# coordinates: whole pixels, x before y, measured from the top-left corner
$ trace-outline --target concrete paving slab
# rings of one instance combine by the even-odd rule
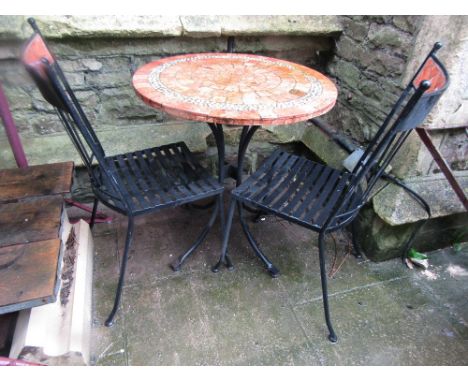
[[[190,277],[180,274],[175,277],[164,280],[157,280],[150,285],[146,284],[135,284],[126,288],[124,292],[125,298],[125,303],[122,307],[125,317],[127,333],[132,333],[128,338],[128,348],[129,364],[134,365],[206,365],[218,363],[215,346],[216,340],[209,332],[208,323],[203,316],[191,285]]]
[[[126,283],[116,321],[112,328],[103,327],[103,322],[112,308],[126,229],[125,218],[116,218],[112,224],[96,225],[93,318],[93,360],[96,365],[462,365],[468,364],[467,321],[467,303],[468,279],[466,275],[468,250],[466,245],[429,254],[431,267],[425,273],[421,269],[409,270],[397,259],[379,263],[360,262],[348,253],[348,238],[338,233],[327,238],[327,270],[341,266],[329,282],[332,320],[338,335],[338,344],[328,342],[322,303],[316,234],[301,227],[280,221],[270,216],[260,223],[249,223],[252,231],[264,251],[280,269],[281,277],[272,280],[252,251],[237,220],[233,223],[229,251],[236,268],[232,273],[223,268],[215,275],[209,269],[217,261],[221,244],[219,227],[215,227],[208,239],[188,261],[180,272],[173,272],[168,264],[190,246],[209,217],[209,211],[191,210],[176,208],[137,218]]]
[[[273,354],[288,354],[288,349],[308,346],[307,340],[287,300],[287,296],[280,286],[278,280],[265,275],[260,268],[253,268],[245,264],[239,264],[236,271],[230,272],[226,271],[215,274],[204,273],[191,278],[195,294],[211,333],[216,340],[216,347],[220,364],[247,365],[256,360],[262,364],[271,364]],[[277,364],[289,364],[291,359],[283,355],[277,360]],[[314,358],[312,351],[308,358]]]
[[[127,334],[125,322],[125,318],[121,314],[117,314],[115,324],[109,328],[103,325],[112,308],[115,295],[115,290],[117,283],[117,279],[111,279],[107,282],[103,281],[94,282],[93,289],[92,329],[91,342],[91,361],[93,365],[110,366],[122,366],[128,364],[127,353],[127,342],[126,338]]]
[[[335,345],[326,340],[327,330],[324,321],[322,304],[321,300],[295,307],[296,313],[304,328],[310,341],[316,345],[322,361],[326,365],[464,365],[468,363],[466,341],[456,334],[452,325],[428,296],[414,287],[410,280],[399,279],[337,295],[330,298],[332,321],[339,340]]]

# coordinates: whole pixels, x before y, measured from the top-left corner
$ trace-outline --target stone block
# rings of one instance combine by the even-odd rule
[[[25,16],[14,16],[12,15],[8,16],[0,16],[0,39],[5,40],[12,39],[23,38],[24,36],[22,29],[25,21]]]
[[[14,41],[3,41],[0,47],[0,60],[15,60],[19,57],[20,51],[20,44]]]
[[[87,115],[90,110],[96,110],[100,108],[100,99],[99,94],[92,90],[78,90],[74,92],[74,93],[77,99],[82,107]]]
[[[217,37],[221,36],[221,25],[219,21],[219,16],[207,15],[209,16],[201,16],[181,16],[180,19],[183,29],[182,34],[186,36],[198,38],[203,37]]]
[[[180,141],[184,141],[193,152],[206,152],[206,138],[210,132],[209,127],[202,123],[178,122],[172,122],[163,124],[127,125],[117,128],[113,125],[100,125],[97,134],[105,150],[107,155],[111,155]],[[21,134],[22,143],[30,165],[68,161],[74,161],[78,167],[82,165],[79,155],[65,131],[41,136],[34,134]],[[8,142],[2,133],[0,137],[0,168],[15,167],[15,162]]]
[[[423,208],[416,202],[401,188],[395,185],[391,184],[373,198],[372,205],[377,215],[388,225],[396,226],[419,221],[428,217]],[[425,199],[431,208],[432,217],[435,218],[461,213],[465,211],[463,205],[449,185],[444,176],[440,175],[405,179],[405,184],[407,185]],[[462,188],[468,193],[468,172],[460,172],[455,175]]]
[[[405,67],[405,60],[397,56],[392,53],[388,53],[384,51],[379,51],[370,52],[361,62],[362,66],[367,70],[375,72],[379,74],[388,78],[396,77],[401,75]]]
[[[330,113],[326,114],[324,118],[328,123],[337,128],[341,132],[345,134],[350,137],[356,141],[361,142],[365,139],[361,128],[364,124],[364,120],[362,118],[359,113],[352,112],[352,106],[346,103],[339,98],[335,106]]]
[[[443,132],[443,140],[439,149],[443,157],[447,162],[452,170],[457,171],[464,171],[468,170],[468,150],[467,137],[465,129],[451,129]],[[439,166],[435,165],[431,168],[433,173],[437,173],[440,172]]]
[[[83,89],[87,87],[88,85],[85,81],[85,76],[83,73],[77,72],[70,72],[65,75],[69,84],[72,89]]]
[[[31,96],[27,91],[21,88],[17,87],[2,87],[2,88],[8,101],[9,107],[11,111],[26,109],[30,109],[32,105],[32,101]]]
[[[222,34],[227,36],[232,35],[234,36],[239,35],[330,35],[342,32],[342,27],[337,16],[308,16],[304,15],[296,16],[250,16],[218,16],[221,27]]]
[[[344,58],[345,60],[357,62],[357,63],[361,62],[364,57],[369,54],[368,50],[364,46],[360,44],[356,44],[356,42],[351,38],[347,36],[341,36],[337,43],[336,53],[340,57]]]
[[[417,169],[416,164],[418,160],[418,152],[422,144],[416,134],[411,134],[403,145],[398,153],[395,157],[392,162],[392,174],[401,179],[416,177],[419,175]]]
[[[60,57],[60,65],[62,69],[65,73],[71,73],[79,71],[81,72],[86,71],[98,71],[102,69],[103,63],[94,58],[74,59],[69,59]]]
[[[399,15],[395,15],[392,20],[394,25],[398,28],[405,32],[407,32],[413,34],[417,32],[417,31],[420,27],[423,20],[423,16],[410,15],[412,16]]]
[[[401,257],[409,239],[418,227],[419,223],[410,223],[394,226],[387,224],[373,211],[372,207],[368,206],[362,209],[356,222],[356,237],[359,245],[370,260],[377,262],[388,260],[394,258]],[[411,247],[419,251],[424,252],[447,247],[459,243],[468,241],[468,232],[466,228],[468,224],[468,213],[464,213],[436,218],[426,222],[415,237]]]
[[[181,21],[183,28],[183,35],[194,37],[230,36],[249,35],[255,36],[274,35],[327,35],[339,33],[342,29],[338,17],[334,16],[281,16],[277,15],[273,16],[225,16],[181,16]]]
[[[84,66],[85,70],[94,71],[100,71],[103,66],[102,62],[98,61],[95,59],[83,59],[80,63]]]
[[[266,126],[263,130],[269,133],[265,140],[271,143],[285,143],[298,142],[302,140],[306,129],[311,128],[306,122],[300,123],[286,125]]]
[[[112,37],[117,38],[135,38],[150,37],[173,36],[180,36],[182,32],[182,27],[178,16],[172,16],[168,15],[160,16],[155,15],[147,16],[126,15],[112,16],[108,15],[90,16],[63,16],[56,15],[52,16],[35,16],[38,25],[41,29],[45,37],[54,38],[61,38],[78,37],[85,38],[89,37],[98,38]]]
[[[347,36],[359,42],[363,42],[366,39],[369,28],[369,23],[365,20],[360,20],[355,17],[348,18],[344,16],[341,21],[343,26],[343,33]]]
[[[380,25],[375,23],[370,25],[368,36],[369,41],[377,48],[393,48],[391,49],[409,47],[411,42],[411,36],[407,33],[401,31],[395,28],[390,25]]]
[[[97,88],[101,89],[128,86],[130,86],[131,82],[131,75],[129,65],[125,69],[120,72],[116,71],[108,72],[91,72],[84,75],[80,73],[85,80],[81,86],[83,88]],[[71,74],[74,76],[78,75],[78,73]],[[82,85],[86,82],[86,86]],[[67,74],[67,78],[69,77]]]
[[[16,60],[0,60],[0,79],[3,88],[9,88],[7,87],[16,88],[20,87],[23,88],[33,88],[34,84],[29,75],[19,62]]]
[[[167,119],[165,113],[147,105],[137,97],[134,90],[129,86],[125,86],[123,87],[114,87],[103,89],[99,92],[100,101],[99,108],[99,119],[100,123],[107,124],[112,121],[112,122],[120,124],[124,123],[128,124],[132,119],[134,123],[138,121],[151,119],[155,122],[160,122]]]
[[[352,89],[357,88],[361,80],[361,72],[359,68],[354,64],[350,62],[342,60],[335,60],[330,67],[330,71],[332,75],[336,77],[341,82],[345,84]]]
[[[58,118],[55,113],[47,112],[40,113],[33,110],[17,110],[12,112],[13,118],[18,131],[22,134],[30,136],[42,135],[47,134],[52,132],[63,131],[63,128]]]
[[[339,168],[343,168],[342,163],[343,161],[349,154],[328,137],[327,135],[314,125],[311,125],[306,128],[302,137],[301,142],[317,156],[321,160],[332,167]]]
[[[100,38],[143,38],[177,36],[184,34],[191,37],[201,37],[227,35],[324,35],[337,34],[343,30],[338,16],[322,16],[300,15],[282,16],[278,15],[264,16],[179,16],[175,15],[149,16],[123,15],[115,16],[106,15],[92,16],[71,16],[55,15],[53,16],[34,16],[45,37],[58,39],[74,37],[83,38],[95,37]],[[0,20],[0,39],[6,39],[10,38],[21,39],[30,35],[31,31],[26,22],[26,16],[3,16]]]
[[[386,15],[368,15],[363,17],[364,21],[365,20],[379,24],[383,24],[390,23],[392,19],[392,16]]]

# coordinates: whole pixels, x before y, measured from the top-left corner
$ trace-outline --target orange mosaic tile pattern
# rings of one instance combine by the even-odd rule
[[[174,116],[190,120],[236,125],[274,125],[287,124],[306,120],[324,114],[334,106],[337,96],[337,89],[329,79],[320,73],[307,67],[287,61],[255,55],[226,53],[204,53],[170,57],[147,64],[137,70],[133,77],[133,85],[138,96],[150,106],[161,109]]]

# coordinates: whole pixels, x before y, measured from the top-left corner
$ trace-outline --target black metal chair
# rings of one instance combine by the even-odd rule
[[[216,196],[216,204],[207,227],[201,236],[202,240],[214,222],[222,204],[223,185],[204,169],[189,150],[184,142],[180,142],[112,156],[107,156],[98,138],[75,96],[55,58],[51,53],[33,19],[28,19],[35,32],[26,44],[22,54],[22,61],[44,97],[55,109],[89,173],[92,188],[95,195],[91,223],[92,228],[99,201],[129,218],[125,245],[118,284],[113,308],[105,323],[106,327],[112,324],[119,305],[134,226],[134,217],[165,208],[178,206],[210,197]],[[222,142],[216,125],[211,126],[219,148]],[[199,245],[199,241],[186,253],[190,253]]]
[[[212,269],[216,272],[225,259],[233,216],[236,205],[247,204],[289,221],[318,232],[320,270],[325,318],[329,333],[329,340],[336,343],[337,339],[330,320],[324,252],[324,240],[325,234],[339,229],[351,223],[369,198],[374,187],[413,129],[420,125],[448,86],[448,75],[444,67],[434,54],[442,46],[437,42],[383,123],[352,171],[338,170],[277,149],[244,183],[232,191],[232,197],[227,218],[220,261]],[[276,269],[269,272],[276,276]]]

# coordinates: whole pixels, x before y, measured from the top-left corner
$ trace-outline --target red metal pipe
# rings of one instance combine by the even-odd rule
[[[3,91],[2,87],[0,82],[0,115],[2,119],[9,142],[12,149],[15,160],[19,168],[24,168],[28,167],[28,163],[24,152],[22,144],[13,119],[10,111],[7,99]]]
[[[462,188],[457,181],[453,173],[445,160],[435,146],[430,137],[427,131],[423,128],[416,128],[416,131],[424,144],[431,154],[433,158],[443,173],[448,181],[467,211],[468,211],[468,200]]]

